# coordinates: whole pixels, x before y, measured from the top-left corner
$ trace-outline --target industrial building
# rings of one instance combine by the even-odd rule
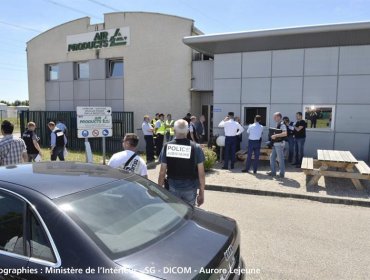
[[[223,134],[222,130],[217,128],[218,123],[231,111],[238,115],[245,126],[253,122],[254,114],[261,114],[265,127],[276,126],[272,118],[274,112],[279,112],[295,121],[295,112],[302,111],[308,121],[307,136],[305,150],[307,155],[316,156],[317,149],[349,150],[359,159],[369,160],[370,130],[370,23],[353,23],[332,25],[243,32],[223,34],[192,36],[184,38],[184,43],[200,53],[213,57],[212,61],[193,61],[193,81],[192,90],[199,93],[206,92],[213,92],[213,124],[214,134]],[[268,132],[266,128],[263,138],[267,140]],[[243,141],[245,147],[247,139],[245,134]]]

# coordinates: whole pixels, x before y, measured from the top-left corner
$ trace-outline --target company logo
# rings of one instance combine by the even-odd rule
[[[225,256],[226,261],[230,261],[229,260],[233,255],[234,251],[233,253],[233,248],[231,244],[224,253],[224,258]]]
[[[110,30],[98,32],[96,32],[94,37],[92,41],[84,41],[76,43],[68,43],[68,52],[70,52],[91,49],[97,49],[110,47],[127,45],[128,43],[128,35],[123,35],[120,28],[116,28],[112,36]]]

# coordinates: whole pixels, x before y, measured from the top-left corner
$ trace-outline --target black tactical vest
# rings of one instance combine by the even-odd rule
[[[281,142],[287,139],[287,137],[278,137],[280,138],[276,138],[273,142]],[[282,121],[278,123],[276,128],[279,129],[281,129],[282,124],[283,124],[285,125],[283,121]]]
[[[65,146],[64,137],[64,132],[62,130],[58,129],[54,130],[53,133],[55,133],[56,137],[56,147],[63,147]]]
[[[23,134],[22,137],[26,145],[28,155],[29,154],[37,154],[39,153],[35,146],[34,147],[33,138],[34,132],[30,130],[26,130]]]
[[[195,158],[195,152],[196,144],[188,139],[176,139],[172,141],[165,144],[164,149],[164,155],[167,160],[167,177],[170,179],[179,180],[194,179],[198,179],[198,170]],[[176,157],[177,155],[167,156],[174,152],[182,153],[181,149],[185,147],[191,147],[190,158],[186,158]]]

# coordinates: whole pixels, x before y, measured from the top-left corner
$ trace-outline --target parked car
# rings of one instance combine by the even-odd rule
[[[240,254],[240,236],[236,222],[232,219],[193,207],[181,201],[154,183],[139,176],[105,166],[70,162],[42,162],[0,168],[0,279],[177,279],[243,279],[243,274],[238,273],[245,267]]]

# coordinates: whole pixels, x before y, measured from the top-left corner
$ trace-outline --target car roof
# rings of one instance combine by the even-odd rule
[[[43,162],[28,164],[13,165],[0,167],[0,181],[7,182],[23,186],[23,187],[37,191],[52,199],[58,198],[64,196],[96,187],[105,184],[133,176],[132,174],[112,168],[108,166],[93,164],[73,162],[58,162]]]

